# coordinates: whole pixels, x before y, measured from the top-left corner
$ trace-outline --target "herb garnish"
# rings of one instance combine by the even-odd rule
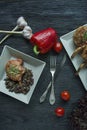
[[[87,31],[86,31],[83,36],[83,40],[86,41],[87,39]]]
[[[10,65],[8,71],[9,74],[16,75],[20,73],[19,68],[18,70],[17,66],[13,65]]]

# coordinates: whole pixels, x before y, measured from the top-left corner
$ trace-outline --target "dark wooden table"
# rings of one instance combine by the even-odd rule
[[[51,78],[49,70],[49,59],[50,53],[47,54],[42,56],[41,55],[37,56],[33,53],[31,43],[23,38],[23,37],[14,35],[16,36],[12,36],[1,45],[0,46],[0,55],[4,46],[4,45],[8,45],[18,50],[44,61],[47,63],[41,76],[38,82],[35,90],[31,99],[30,103],[27,105],[2,93],[0,93],[0,130],[54,130],[70,130],[71,128],[70,122],[68,118],[74,106],[74,103],[78,101],[85,93],[86,92],[80,80],[80,78],[75,76],[75,70],[67,54],[67,58],[65,64],[55,82],[55,87],[56,101],[55,105],[51,106],[49,103],[48,98],[49,100],[49,93],[45,102],[42,104],[39,103],[39,99],[41,95],[46,88]],[[12,30],[16,25],[16,21],[19,16],[24,16],[28,23],[32,28],[34,33],[35,32],[48,27],[52,27],[56,29],[59,35],[60,36],[71,31],[79,26],[87,23],[87,0],[33,0],[1,0],[0,3],[0,29],[8,30]],[[65,103],[60,99],[60,92],[66,89],[69,90],[71,94],[71,99],[69,102]],[[64,117],[60,118],[57,118],[54,113],[54,109],[59,106],[61,106],[65,108],[65,113]],[[57,55],[57,64],[58,66],[63,56],[66,52],[63,47],[63,51],[59,54],[55,54]],[[0,40],[5,35],[1,34],[0,34]]]

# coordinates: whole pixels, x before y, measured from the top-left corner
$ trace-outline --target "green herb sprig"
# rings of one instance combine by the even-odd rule
[[[86,41],[87,39],[87,31],[86,31],[83,36],[83,41]]]
[[[16,66],[12,65],[11,64],[8,70],[8,73],[14,75],[16,75],[20,73],[20,72]]]

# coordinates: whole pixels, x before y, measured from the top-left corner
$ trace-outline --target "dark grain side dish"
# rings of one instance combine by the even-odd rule
[[[70,118],[71,122],[73,126],[74,130],[87,130],[87,93],[86,91],[86,95],[78,101],[77,105],[72,112]]]
[[[23,65],[23,60],[21,59],[18,59],[14,60],[9,60],[6,65],[5,70],[6,68],[6,74],[7,76],[5,80],[5,84],[7,89],[9,89],[10,92],[20,93],[27,94],[30,89],[30,88],[33,84],[34,80],[33,78],[33,74],[31,70],[27,68],[26,69]]]

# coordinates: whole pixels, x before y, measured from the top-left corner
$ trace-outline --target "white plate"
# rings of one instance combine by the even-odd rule
[[[33,93],[37,83],[42,72],[44,68],[46,63],[42,61],[32,57],[32,56],[27,55],[23,53],[8,46],[5,46],[2,52],[0,59],[0,92],[2,92],[8,95],[21,101],[27,104],[28,104]],[[4,79],[6,78],[5,67],[6,64],[8,60],[12,59],[16,59],[17,58],[22,58],[24,62],[24,66],[27,68],[31,69],[33,74],[34,82],[35,83],[31,86],[30,90],[26,95],[22,94],[17,94],[13,92],[9,92],[8,88],[7,90],[6,88]]]
[[[71,58],[72,53],[73,53],[76,48],[73,42],[73,34],[75,31],[76,30],[72,31],[71,32],[64,35],[60,37],[60,39],[65,49],[69,56],[69,57],[73,64],[76,70],[78,69],[80,65],[83,61],[83,60],[79,54],[77,55],[72,59]],[[79,76],[86,90],[87,90],[87,68],[84,68],[86,69],[82,69],[79,73]],[[87,25],[87,24],[85,25],[86,27]]]

